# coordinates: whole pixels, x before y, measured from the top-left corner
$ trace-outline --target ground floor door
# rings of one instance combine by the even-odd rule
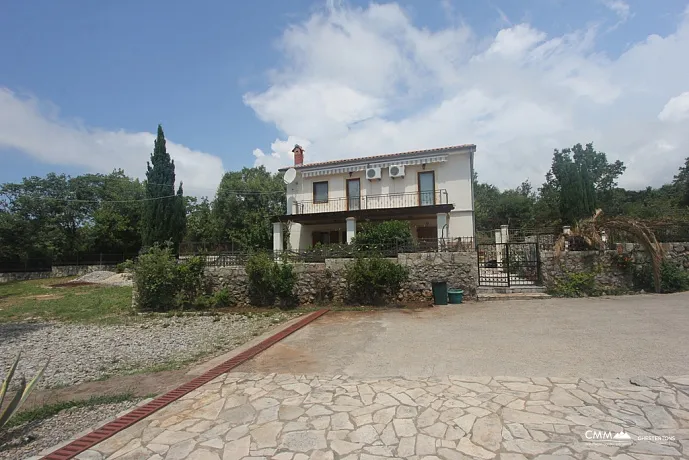
[[[541,284],[540,262],[537,243],[492,243],[477,245],[478,267],[478,276],[479,286],[507,287],[537,285]]]
[[[417,236],[420,248],[420,249],[437,250],[438,245],[437,240],[437,227],[433,226],[434,227],[417,227]]]
[[[340,243],[340,230],[334,230],[332,231],[316,231],[312,232],[312,245],[314,246],[319,243],[323,245],[332,244],[336,244]]]

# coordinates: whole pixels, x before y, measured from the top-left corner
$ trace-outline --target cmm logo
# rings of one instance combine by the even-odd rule
[[[632,437],[627,433],[623,430],[618,433],[615,433],[611,431],[587,430],[584,434],[585,438],[589,441],[607,442],[614,443],[623,443],[632,441]]]

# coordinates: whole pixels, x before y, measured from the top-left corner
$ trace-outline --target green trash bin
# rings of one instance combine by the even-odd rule
[[[447,282],[440,280],[432,281],[432,291],[435,305],[447,305],[448,301],[448,297]]]
[[[463,300],[463,290],[461,289],[449,289],[448,292],[449,303],[452,304],[461,304]]]

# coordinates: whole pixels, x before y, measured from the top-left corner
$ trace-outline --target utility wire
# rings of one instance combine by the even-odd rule
[[[92,200],[72,199],[51,197],[41,196],[33,196],[30,194],[26,194],[24,195],[20,195],[17,197],[29,197],[34,199],[45,200],[49,200],[65,202],[86,203],[130,203],[146,201],[153,201],[157,200],[171,198],[179,195],[171,195],[159,197],[147,198],[128,200]]]
[[[41,196],[34,195],[30,193],[18,194],[14,198],[28,197],[34,199],[72,203],[130,203],[152,201],[176,197],[176,194],[159,197],[146,198],[127,200],[96,200],[76,199]],[[238,195],[266,195],[285,194],[285,192],[276,191],[272,192],[260,192],[246,191],[228,190],[227,193],[234,193]]]
[[[133,180],[129,178],[125,177],[110,177],[104,176],[104,182],[112,180],[118,180],[130,182],[134,182],[134,180],[138,180],[140,184],[145,185],[145,184],[169,187],[175,188],[175,184],[154,183],[146,181],[145,179],[141,180],[137,178]],[[286,193],[281,191],[267,191],[267,192],[247,190],[229,190],[226,192],[234,193],[264,195]],[[203,187],[192,186],[186,185],[188,186],[182,186],[185,188],[199,190],[203,190],[216,191],[217,193],[217,188]]]

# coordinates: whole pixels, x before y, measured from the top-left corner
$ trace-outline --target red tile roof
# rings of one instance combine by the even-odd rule
[[[465,144],[461,145],[451,146],[446,147],[430,149],[411,151],[388,154],[339,160],[333,160],[321,162],[309,163],[300,165],[284,167],[278,170],[282,172],[292,167],[296,169],[302,169],[312,167],[326,166],[351,163],[358,163],[364,161],[375,161],[383,159],[400,157],[410,155],[425,154],[430,153],[443,152],[466,148],[475,148],[475,144]]]

